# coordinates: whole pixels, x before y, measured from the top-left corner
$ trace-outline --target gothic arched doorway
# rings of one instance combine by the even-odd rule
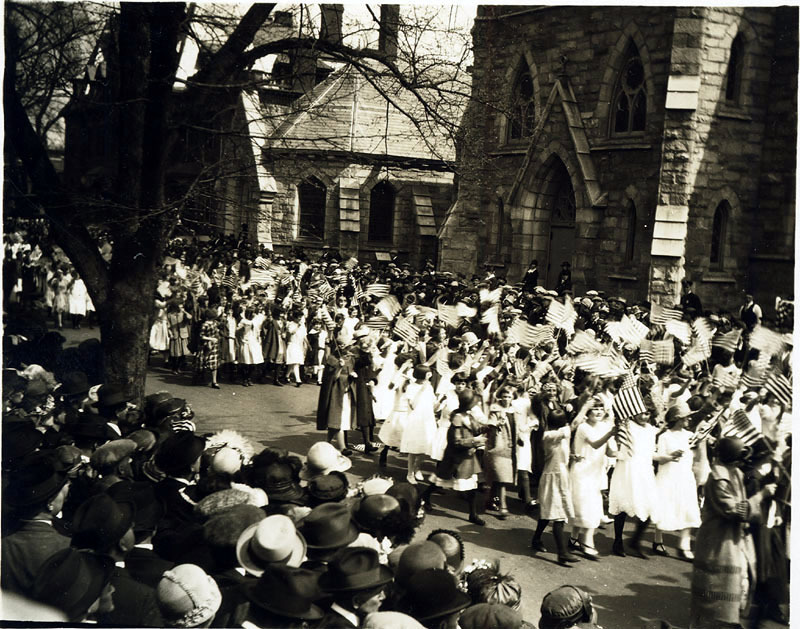
[[[550,174],[547,189],[548,200],[551,209],[550,232],[546,278],[546,287],[551,289],[556,286],[562,263],[567,261],[572,265],[575,243],[576,201],[574,191],[569,173],[561,160],[556,159]]]

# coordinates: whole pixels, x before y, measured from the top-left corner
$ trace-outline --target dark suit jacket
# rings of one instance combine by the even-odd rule
[[[127,568],[115,567],[111,579],[114,591],[112,598],[114,605],[114,611],[97,617],[99,624],[107,626],[142,627],[161,627],[165,626],[156,601],[156,596],[154,588],[139,582],[133,578]]]
[[[70,546],[70,538],[58,533],[51,524],[41,521],[25,521],[18,530],[2,539],[0,543],[0,552],[2,559],[2,569],[0,583],[3,589],[29,596],[34,583],[35,578],[41,567],[47,559],[57,552]]]
[[[126,557],[126,567],[130,575],[136,580],[155,589],[164,572],[174,567],[175,563],[161,557],[152,550],[135,546]]]

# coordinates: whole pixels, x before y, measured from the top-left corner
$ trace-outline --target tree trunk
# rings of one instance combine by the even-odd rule
[[[106,382],[123,386],[133,397],[133,401],[141,405],[143,401],[147,374],[147,360],[149,352],[149,336],[153,311],[153,297],[157,277],[154,271],[149,272],[145,269],[141,269],[132,277],[116,281],[111,295],[102,308],[97,308],[103,348]]]

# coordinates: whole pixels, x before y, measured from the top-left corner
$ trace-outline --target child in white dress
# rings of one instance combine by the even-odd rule
[[[641,413],[625,421],[627,427],[618,426],[617,437],[619,452],[610,485],[609,496],[609,512],[614,518],[615,540],[613,544],[613,552],[619,556],[625,556],[622,537],[626,516],[636,517],[638,521],[635,531],[629,542],[630,551],[637,557],[646,558],[640,547],[641,538],[653,515],[657,498],[653,465],[655,453],[655,444],[656,428],[650,423],[648,413]],[[620,436],[623,430],[627,431],[630,447],[626,446]]]
[[[402,432],[400,451],[408,455],[408,466],[407,481],[411,484],[416,484],[420,480],[424,480],[420,470],[423,459],[430,456],[433,442],[436,432],[436,425],[434,408],[435,402],[435,396],[433,388],[430,382],[431,374],[430,368],[424,365],[416,365],[413,370],[414,381],[408,385],[404,394],[408,405],[408,414],[405,427]]]
[[[695,479],[692,469],[693,458],[688,441],[692,434],[684,428],[690,412],[689,406],[678,404],[668,409],[666,416],[667,430],[658,436],[655,461],[660,465],[655,479],[658,498],[657,509],[653,516],[653,520],[656,527],[653,548],[655,553],[667,556],[668,552],[664,546],[662,531],[679,531],[678,553],[681,557],[688,560],[693,559],[690,543],[691,529],[699,527],[701,522]]]
[[[530,476],[532,472],[532,456],[531,433],[539,428],[539,419],[533,414],[530,395],[524,386],[519,386],[517,391],[518,395],[511,403],[514,410],[517,437],[516,448],[516,460],[519,486],[520,486],[523,500],[527,508],[533,508],[538,502],[531,497]]]
[[[594,530],[599,527],[603,513],[602,490],[605,477],[605,446],[614,433],[614,427],[608,428],[607,423],[602,421],[605,414],[605,406],[602,397],[591,397],[577,415],[576,420],[579,424],[576,430],[572,446],[573,462],[570,472],[570,481],[574,512],[574,516],[570,521],[572,528],[571,547],[581,551],[589,558],[596,559],[598,553],[594,545]]]

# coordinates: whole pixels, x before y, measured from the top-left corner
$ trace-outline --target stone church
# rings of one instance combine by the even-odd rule
[[[533,259],[538,261],[541,283],[552,289],[563,261],[571,263],[574,292],[579,295],[592,288],[627,298],[670,304],[679,300],[682,279],[691,279],[706,308],[735,308],[746,290],[770,313],[775,295],[793,295],[797,110],[798,11],[797,7],[564,7],[480,6],[473,31],[473,98],[463,120],[464,144],[458,171],[458,197],[440,231],[440,269],[475,271],[489,264],[516,282]]]

